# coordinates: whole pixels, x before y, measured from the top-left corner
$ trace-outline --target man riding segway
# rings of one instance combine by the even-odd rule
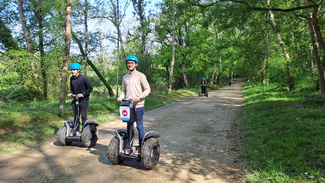
[[[207,82],[205,77],[202,77],[201,80],[200,84],[201,88],[201,92],[199,92],[199,97],[201,96],[205,96],[204,95],[207,97],[208,97],[208,93],[206,89],[207,87]]]
[[[81,65],[78,63],[71,63],[70,68],[72,75],[70,79],[70,93],[67,94],[68,97],[73,97],[71,104],[73,111],[74,116],[74,120],[65,120],[64,125],[59,129],[58,134],[57,140],[61,146],[69,145],[73,142],[82,142],[87,147],[91,147],[95,145],[98,139],[97,134],[97,128],[98,124],[92,121],[88,120],[87,116],[88,112],[89,100],[89,96],[93,88],[90,82],[86,76],[80,74]],[[80,115],[82,119],[82,129],[80,132]]]
[[[135,55],[126,56],[125,62],[128,73],[123,76],[122,85],[122,90],[121,94],[116,100],[123,103],[120,104],[120,113],[122,121],[127,123],[127,129],[120,129],[116,131],[115,136],[110,142],[108,148],[108,157],[111,163],[118,164],[124,160],[133,161],[141,161],[145,169],[151,169],[155,167],[159,159],[160,151],[160,146],[157,138],[160,136],[152,131],[145,133],[143,121],[145,97],[148,96],[151,90],[148,82],[144,74],[136,70],[138,63],[138,59]],[[138,132],[139,143],[138,146],[133,145],[134,135],[133,125],[136,121]]]

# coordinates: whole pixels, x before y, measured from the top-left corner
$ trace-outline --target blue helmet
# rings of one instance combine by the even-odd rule
[[[71,64],[70,65],[70,69],[80,70],[81,69],[81,65],[78,63],[73,63]]]
[[[205,77],[202,77],[202,79],[205,79]]]
[[[133,55],[130,55],[126,57],[125,61],[133,61],[137,63],[138,63],[138,58],[137,57]]]

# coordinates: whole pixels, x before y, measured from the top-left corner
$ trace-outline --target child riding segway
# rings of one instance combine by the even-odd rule
[[[141,142],[139,142],[139,146],[136,146],[133,144],[134,140],[134,122],[136,121],[135,112],[135,106],[133,104],[131,99],[123,99],[119,107],[121,119],[122,121],[127,123],[127,129],[120,129],[115,132],[115,136],[113,137],[108,146],[108,150],[107,151],[110,162],[114,164],[120,164],[124,161],[133,161],[142,162],[144,169],[151,169],[155,167],[159,159],[160,153],[160,147],[159,143],[157,139],[160,135],[155,133],[152,131],[147,132]],[[138,151],[139,147],[141,147],[141,152]]]

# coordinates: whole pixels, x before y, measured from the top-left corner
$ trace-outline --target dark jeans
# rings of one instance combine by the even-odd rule
[[[84,125],[88,118],[87,116],[88,112],[89,100],[88,98],[81,98],[83,99],[79,99],[79,108],[80,112],[79,116],[77,116],[78,119],[77,120],[78,122],[76,130],[79,131],[80,131],[80,117],[81,115],[82,123],[82,130],[84,127]],[[74,116],[79,114],[76,113],[79,112],[75,110],[75,100],[73,100],[71,104],[73,111]]]
[[[143,123],[144,109],[145,111],[144,107],[140,107],[142,108],[136,108],[136,122],[138,131],[139,139],[139,143],[141,146],[141,142],[145,134],[145,132]]]
[[[201,86],[201,93],[204,94],[206,93],[206,86]]]

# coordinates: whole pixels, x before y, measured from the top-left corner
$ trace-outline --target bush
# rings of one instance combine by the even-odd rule
[[[14,101],[32,101],[34,97],[33,96],[32,92],[25,86],[20,86],[22,87],[10,87],[0,90],[0,100],[5,102]]]

